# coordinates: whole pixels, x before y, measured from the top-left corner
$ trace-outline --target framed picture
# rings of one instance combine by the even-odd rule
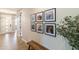
[[[56,37],[56,24],[54,23],[45,23],[45,34]]]
[[[47,10],[44,12],[44,16],[45,20],[44,18],[45,21],[50,21],[55,22],[56,20],[56,8],[54,8],[52,9]]]
[[[36,21],[43,21],[43,14],[44,13],[40,12],[36,14]]]
[[[40,24],[40,22],[36,24],[36,31],[39,33],[43,33],[43,23],[41,22]]]
[[[31,22],[35,22],[35,14],[32,14],[31,17]]]
[[[36,31],[36,27],[35,22],[32,22],[31,26],[31,30],[34,31]]]

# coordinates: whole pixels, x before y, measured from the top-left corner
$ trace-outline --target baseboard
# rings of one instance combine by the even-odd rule
[[[28,42],[28,41],[22,38],[21,40],[26,43]]]
[[[28,43],[28,41],[22,38],[21,39],[23,43],[24,41],[25,46],[28,47],[27,41]]]
[[[17,39],[21,39],[23,42],[27,43],[28,41],[22,38],[22,35],[21,37],[17,35]]]

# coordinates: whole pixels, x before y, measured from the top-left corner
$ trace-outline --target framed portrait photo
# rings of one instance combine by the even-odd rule
[[[36,14],[36,21],[43,21],[43,14],[44,13],[40,12]]]
[[[43,23],[40,23],[40,22],[36,24],[36,30],[37,32],[42,34],[43,32]]]
[[[35,32],[36,31],[36,27],[35,22],[32,22],[31,26],[31,30]]]
[[[31,22],[35,22],[35,18],[36,18],[35,14],[32,14],[31,17]]]
[[[45,34],[56,37],[56,24],[54,23],[45,23]]]
[[[56,20],[56,8],[51,9],[47,10],[44,12],[44,20],[47,21],[52,22],[50,21],[55,22]]]

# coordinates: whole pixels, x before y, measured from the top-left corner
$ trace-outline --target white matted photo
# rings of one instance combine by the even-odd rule
[[[40,12],[36,14],[36,21],[43,21],[43,14],[44,13]]]
[[[37,23],[36,27],[36,31],[39,33],[43,33],[43,23],[39,23],[41,22]]]
[[[34,31],[36,30],[36,27],[35,22],[32,22],[31,26],[31,30]]]
[[[45,34],[56,37],[56,24],[54,23],[45,23]]]
[[[50,21],[55,22],[56,20],[56,8],[54,8],[52,9],[47,10],[44,12],[45,20],[46,21]]]

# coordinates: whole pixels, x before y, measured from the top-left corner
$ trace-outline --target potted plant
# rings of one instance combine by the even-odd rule
[[[59,24],[56,25],[58,26],[57,29],[58,33],[68,39],[69,43],[72,47],[72,49],[76,48],[74,49],[79,49],[79,15],[78,15],[74,17],[71,16],[67,16],[63,19],[64,21],[63,20],[61,25]]]

